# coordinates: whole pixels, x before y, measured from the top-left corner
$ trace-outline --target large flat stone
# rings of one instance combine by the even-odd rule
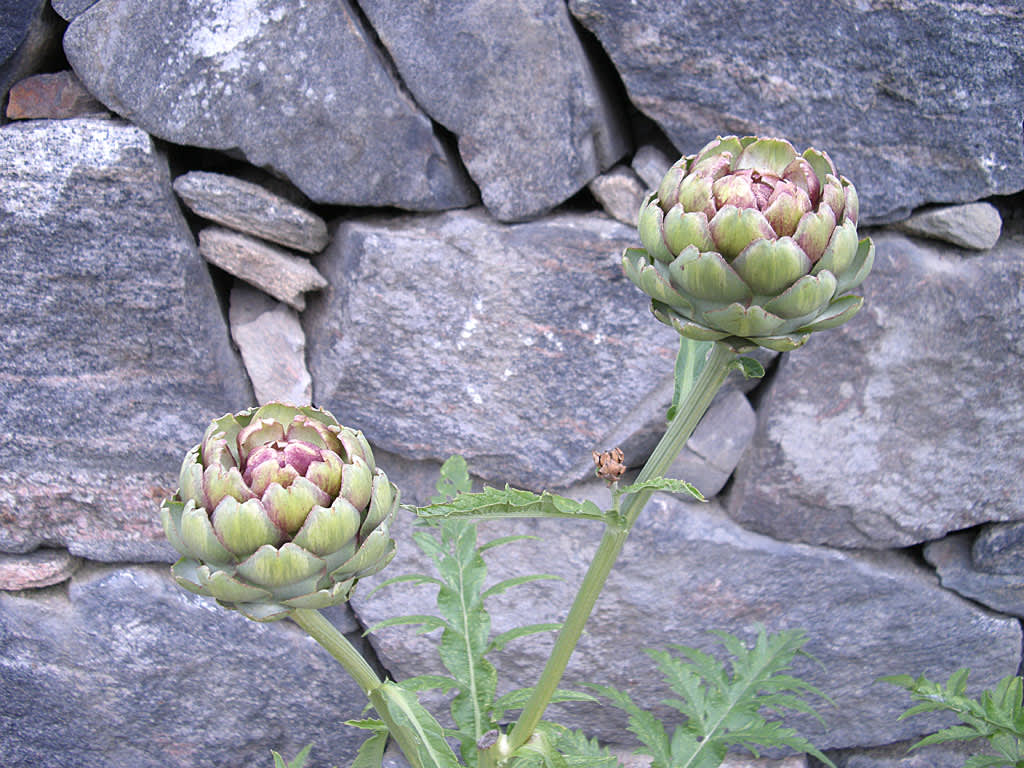
[[[470,174],[480,188],[484,204],[495,217],[508,221],[536,217],[572,196],[628,151],[630,141],[625,109],[607,80],[602,80],[586,54],[563,0],[522,0],[512,3],[452,0],[408,3],[404,0],[371,0],[359,2],[395,63],[404,82],[426,112],[458,137],[459,152]]]
[[[970,202],[989,195],[1010,193],[1024,188],[1024,157],[1021,152],[1021,104],[1024,98],[1024,15],[1015,3],[820,3],[813,0],[756,0],[747,3],[641,2],[634,0],[569,0],[571,13],[598,37],[622,78],[633,104],[659,124],[682,154],[693,153],[718,134],[784,135],[802,149],[809,144],[829,152],[839,167],[858,187],[863,221],[891,221],[906,217],[913,209],[930,202]]]
[[[1019,371],[1024,351],[1024,237],[1018,229],[982,255],[965,258],[960,249],[888,232],[874,233],[877,255],[873,272],[862,287],[866,301],[861,313],[839,329],[815,335],[806,346],[784,357],[759,410],[759,426],[750,450],[737,469],[729,510],[740,523],[776,537],[837,546],[882,548],[915,544],[988,521],[1024,520],[1024,479],[1018,459],[1024,436],[1024,382]]]
[[[214,768],[243,765],[271,766],[271,748],[291,759],[306,744],[313,743],[312,765],[349,765],[366,733],[340,724],[345,719],[359,717],[365,700],[361,690],[322,648],[289,621],[259,625],[175,586],[165,567],[139,566],[120,568],[90,566],[79,571],[68,587],[0,595],[0,759],[9,767],[66,766],[81,768]]]
[[[0,328],[6,347],[0,362],[0,398],[5,403],[0,422],[0,551],[26,552],[40,545],[65,546],[74,554],[101,560],[164,559],[171,557],[155,508],[173,488],[184,451],[197,441],[209,419],[250,405],[252,397],[243,367],[232,348],[212,282],[171,191],[168,168],[146,133],[117,121],[76,119],[12,123],[0,128],[0,278],[6,290]]]
[[[454,152],[436,137],[431,123],[390,75],[381,55],[348,0],[313,0],[297,5],[286,0],[101,0],[74,17],[65,35],[64,46],[69,62],[93,94],[109,107],[157,137],[180,144],[240,151],[253,165],[269,168],[287,177],[310,198],[317,202],[433,210],[469,205],[477,196]]]
[[[623,425],[640,426],[632,415],[672,371],[678,336],[650,316],[647,299],[621,275],[620,252],[635,241],[634,231],[601,215],[560,214],[532,223],[502,226],[478,209],[430,216],[413,216],[341,221],[329,248],[314,261],[330,285],[310,298],[304,317],[314,401],[332,411],[342,423],[362,429],[375,446],[412,458],[441,460],[460,452],[488,479],[531,487],[559,485],[594,472],[590,451],[610,447],[605,440]]]
[[[810,639],[805,649],[820,661],[797,660],[793,672],[821,688],[838,703],[838,709],[819,702],[825,725],[804,717],[788,720],[821,748],[863,747],[919,738],[944,721],[933,716],[896,721],[908,704],[897,688],[874,682],[881,675],[906,673],[944,680],[961,665],[972,668],[972,693],[1016,672],[1020,659],[1021,630],[1017,620],[996,615],[940,587],[933,573],[901,553],[852,552],[781,542],[746,531],[731,522],[716,503],[698,504],[656,495],[642,514],[601,597],[568,669],[565,687],[587,682],[617,685],[667,718],[672,714],[657,703],[669,692],[653,683],[661,678],[642,649],[681,643],[722,654],[709,631],[726,630],[748,639],[758,621],[771,630],[804,629]],[[489,599],[493,633],[503,632],[522,624],[562,620],[600,536],[600,524],[505,520],[481,524],[480,542],[511,534],[534,534],[541,539],[506,545],[487,554],[488,584],[520,574],[551,573],[564,580],[535,582]],[[432,613],[437,588],[396,585],[370,594],[375,582],[406,573],[432,573],[432,566],[410,540],[411,519],[397,526],[398,555],[385,573],[368,581],[352,601],[357,614],[366,626],[395,615]],[[375,631],[371,637],[383,663],[396,678],[441,670],[435,648],[437,634],[417,635],[414,628],[396,627]],[[499,670],[499,691],[534,684],[554,640],[550,634],[518,640],[493,658]],[[576,704],[553,707],[550,718],[614,743],[623,741],[624,717],[606,706]],[[607,505],[607,493],[601,485],[571,491]],[[431,700],[440,715],[447,711],[446,702]]]

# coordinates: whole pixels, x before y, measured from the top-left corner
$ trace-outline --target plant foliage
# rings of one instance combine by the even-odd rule
[[[1024,708],[1022,704],[1022,677],[1008,676],[1002,679],[993,690],[983,691],[978,699],[968,698],[966,691],[969,669],[962,668],[953,673],[945,685],[931,681],[922,676],[915,679],[908,675],[885,676],[879,680],[899,686],[909,691],[913,700],[920,702],[901,715],[901,719],[924,713],[947,711],[955,713],[960,719],[960,723],[931,734],[912,746],[911,750],[929,745],[958,741],[967,741],[984,738],[997,754],[971,756],[964,764],[964,768],[1024,768]]]
[[[652,768],[715,768],[722,763],[730,746],[739,745],[759,756],[758,748],[787,748],[811,754],[834,768],[830,760],[797,732],[765,717],[765,713],[781,714],[786,709],[820,717],[804,698],[808,694],[829,700],[820,690],[786,672],[797,654],[802,654],[806,638],[801,631],[785,631],[770,635],[761,627],[753,647],[748,649],[739,639],[726,633],[715,633],[732,657],[730,668],[712,656],[692,647],[677,645],[669,646],[676,654],[657,650],[646,651],[657,664],[668,686],[679,697],[663,700],[664,704],[679,712],[684,719],[670,731],[662,721],[636,704],[628,694],[610,686],[590,686],[629,715],[629,729],[645,746],[639,751],[653,757]]]
[[[522,707],[533,689],[519,689],[497,697],[497,670],[487,657],[515,640],[529,635],[559,629],[560,623],[539,623],[520,626],[499,634],[492,633],[490,616],[484,605],[487,599],[517,586],[556,577],[539,574],[513,577],[486,587],[487,568],[483,553],[528,537],[510,535],[478,545],[476,523],[436,513],[441,506],[462,509],[461,497],[482,495],[469,493],[471,486],[465,460],[457,456],[444,463],[437,486],[438,493],[425,516],[438,518],[414,531],[413,536],[418,547],[433,560],[438,576],[422,574],[401,576],[384,582],[378,589],[400,582],[431,584],[437,586],[437,613],[394,617],[370,627],[368,632],[390,626],[417,625],[423,633],[441,629],[439,656],[449,675],[421,675],[401,681],[400,686],[410,692],[432,689],[455,693],[451,703],[451,712],[456,728],[448,734],[460,742],[463,759],[471,766],[477,765],[477,742],[483,735],[500,727],[508,712]],[[593,700],[589,694],[560,690],[552,701]]]

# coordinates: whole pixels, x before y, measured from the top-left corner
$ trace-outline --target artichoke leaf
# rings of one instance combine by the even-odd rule
[[[791,237],[783,237],[775,241],[762,239],[756,240],[741,252],[731,265],[755,295],[768,296],[777,296],[794,284],[797,280],[806,275],[811,267],[811,261],[797,243]]]
[[[825,307],[835,294],[837,282],[832,273],[826,270],[814,275],[806,275],[798,280],[784,292],[764,305],[766,311],[786,319],[800,318],[818,312],[821,308]]]
[[[865,238],[859,242],[857,251],[853,263],[846,273],[838,276],[837,294],[842,294],[859,286],[868,275],[873,265],[875,254],[875,248],[873,242],[870,238]]]
[[[237,565],[238,574],[250,582],[257,585],[264,586],[277,594],[282,587],[298,584],[321,572],[325,565],[322,559],[292,542],[286,542],[278,548],[270,545],[261,546],[253,555]]]
[[[201,564],[197,569],[197,575],[207,594],[225,602],[263,602],[272,598],[272,594],[267,590],[241,582],[224,571],[210,568]]]
[[[325,557],[341,549],[351,542],[353,551],[360,524],[360,512],[344,498],[339,497],[328,507],[317,505],[312,508],[302,526],[292,540],[295,544],[316,555]]]
[[[726,307],[706,312],[703,316],[712,327],[732,335],[748,338],[763,336],[769,336],[784,323],[783,319],[767,311],[763,307],[756,305],[745,307],[737,302]]]
[[[220,542],[210,521],[208,513],[204,508],[196,506],[194,502],[189,501],[182,510],[179,529],[180,537],[185,546],[182,552],[191,556],[200,561],[215,564],[234,564],[238,559]]]
[[[673,285],[679,286],[680,291],[697,299],[728,303],[749,301],[752,295],[749,286],[725,259],[722,255],[714,251],[702,253],[693,258],[692,254],[697,250],[690,247],[668,266]]]
[[[809,333],[834,328],[845,323],[857,313],[863,304],[864,300],[861,296],[846,295],[832,301],[828,307],[813,321],[798,329],[796,333]]]

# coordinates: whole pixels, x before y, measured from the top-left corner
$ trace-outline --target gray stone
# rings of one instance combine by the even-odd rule
[[[754,435],[757,422],[756,414],[744,395],[734,388],[714,401],[682,451],[664,475],[693,483],[707,499],[718,494],[727,482]]]
[[[65,546],[74,554],[100,560],[165,559],[174,555],[163,535],[155,507],[173,488],[183,452],[197,441],[208,418],[247,406],[253,400],[241,363],[232,348],[211,281],[171,190],[167,163],[144,132],[109,119],[13,122],[0,128],[0,245],[5,304],[0,319],[0,336],[6,340],[0,373],[0,551],[27,552],[39,546]]]
[[[972,534],[953,534],[927,545],[924,549],[925,558],[935,567],[942,585],[966,597],[1000,612],[1024,618],[1024,570],[1013,574],[995,574],[978,571],[972,566],[971,555]]]
[[[0,590],[13,591],[39,588],[61,583],[68,580],[82,562],[65,550],[41,549],[24,555],[0,554]]]
[[[1019,190],[1024,186],[1020,105],[1024,99],[1024,19],[1018,4],[817,3],[812,0],[758,0],[746,3],[637,3],[632,0],[569,0],[570,9],[577,19],[597,36],[621,76],[633,104],[657,122],[680,152],[691,155],[718,134],[784,135],[802,149],[809,145],[828,151],[842,172],[858,186],[864,222],[897,221],[927,202],[966,202]],[[757,34],[738,39],[737,30],[750,29],[755,19]]]
[[[289,621],[259,625],[175,586],[165,567],[92,568],[80,570],[68,587],[0,595],[0,757],[6,767],[73,766],[80,768],[217,768],[243,765],[270,766],[272,748],[291,758],[306,744],[313,742],[313,765],[349,765],[366,733],[339,724],[347,718],[358,718],[366,698],[327,653]]]
[[[97,2],[97,0],[50,0],[53,9],[63,18],[68,21],[72,20]]]
[[[678,157],[671,157],[654,145],[644,145],[637,149],[631,161],[631,166],[646,186],[647,191],[657,190],[665,174]]]
[[[216,227],[208,227],[199,232],[199,252],[206,260],[233,275],[259,288],[275,298],[300,311],[306,308],[305,292],[318,290],[327,285],[326,281],[308,259],[243,234]]]
[[[198,171],[190,171],[174,180],[174,190],[190,209],[199,216],[216,222],[229,228],[307,253],[315,253],[323,249],[328,240],[325,222],[317,215],[256,184],[223,174]]]
[[[978,534],[972,546],[971,557],[974,568],[981,571],[997,574],[1024,574],[1024,523],[1002,523],[985,526]]]
[[[719,768],[808,768],[807,757],[803,755],[792,755],[788,757],[776,759],[768,758],[758,758],[733,754],[728,754],[721,763]],[[633,754],[631,749],[620,748],[612,750],[613,754],[618,758],[624,768],[649,768],[654,760],[650,756]]]
[[[838,768],[962,768],[969,757],[984,752],[987,745],[983,742],[974,742],[967,744],[955,742],[924,747],[911,751],[912,741],[868,750],[859,749],[839,750],[827,753]],[[904,693],[907,709],[912,703],[908,695]],[[813,765],[817,768],[823,764],[814,761]]]
[[[1002,226],[1002,220],[998,210],[993,204],[981,202],[963,205],[946,206],[917,213],[898,225],[900,229],[910,234],[942,240],[973,250],[987,250],[993,247],[999,238]]]
[[[299,405],[311,404],[311,378],[305,364],[305,337],[297,314],[287,306],[276,301],[260,291],[237,282],[231,291],[229,316],[232,337],[238,346],[255,392],[257,402],[261,404],[278,401]]]
[[[896,721],[906,706],[894,689],[875,682],[878,676],[907,673],[944,680],[961,665],[973,669],[971,692],[1016,672],[1020,659],[1020,622],[992,614],[940,587],[931,571],[904,554],[843,551],[781,542],[740,529],[726,517],[716,502],[695,505],[656,494],[642,515],[611,576],[569,666],[564,686],[572,689],[583,681],[617,685],[673,723],[671,713],[657,704],[668,691],[645,681],[661,681],[652,661],[639,650],[680,643],[723,654],[709,630],[726,630],[749,640],[756,622],[771,630],[804,629],[809,639],[806,647],[821,663],[799,658],[792,669],[838,702],[840,710],[819,702],[825,725],[805,716],[786,719],[820,748],[880,745],[920,737],[943,721],[932,716]],[[558,521],[503,521],[480,524],[480,542],[511,534],[532,534],[540,539],[510,544],[486,554],[489,584],[518,575],[549,572],[564,580],[533,582],[487,600],[494,634],[521,624],[562,620],[601,533],[599,525]],[[430,561],[410,542],[411,520],[403,517],[396,529],[398,555],[385,573],[367,580],[352,601],[358,617],[367,627],[387,617],[432,612],[437,590],[429,586],[396,585],[370,593],[376,582],[407,573],[432,573]],[[370,635],[383,664],[399,680],[410,675],[441,671],[435,648],[437,634],[417,635],[414,627],[390,627]],[[499,691],[534,684],[554,639],[547,634],[522,639],[492,658],[499,671]],[[569,704],[551,708],[549,718],[610,742],[621,739],[625,717],[605,705]],[[607,505],[608,493],[600,484],[566,492]],[[448,706],[435,698],[430,703],[442,717]]]
[[[957,249],[888,232],[878,232],[875,268],[862,287],[866,302],[859,315],[840,328],[813,336],[806,346],[784,358],[758,410],[760,425],[750,450],[736,471],[729,511],[741,524],[780,538],[850,547],[893,547],[939,539],[948,532],[990,521],[1024,520],[1024,477],[1016,460],[1024,437],[1024,380],[1018,375],[1024,350],[1024,239],[1019,232],[1002,238],[993,250],[966,260]]]
[[[459,152],[470,174],[480,188],[484,205],[496,218],[507,221],[536,217],[572,196],[597,174],[613,165],[630,147],[624,108],[598,76],[577,35],[563,0],[520,0],[514,3],[479,2],[475,0],[408,2],[404,0],[368,0],[360,3],[416,100],[428,114],[458,137]]]
[[[95,115],[108,115],[107,110],[88,92],[74,73],[69,70],[59,72],[34,75],[18,82],[11,88],[6,109],[6,117],[11,120],[28,119],[65,119],[75,117]]]
[[[435,210],[471,204],[476,195],[453,151],[435,136],[432,125],[394,81],[349,1],[311,0],[298,6],[287,0],[100,0],[71,21],[63,42],[70,63],[88,87],[104,104],[154,135],[179,144],[238,150],[254,165],[272,169],[286,177],[316,202]]]
[[[588,184],[588,188],[605,212],[617,220],[629,226],[636,226],[639,209],[644,197],[644,187],[638,176],[627,166],[619,165],[608,172],[597,177]]]
[[[677,335],[651,318],[646,297],[621,275],[621,250],[635,241],[635,231],[600,215],[564,213],[526,224],[500,225],[479,209],[429,216],[384,217],[341,221],[329,248],[315,261],[331,285],[312,297],[304,319],[315,402],[331,410],[342,423],[361,429],[376,446],[411,458],[441,460],[460,452],[490,481],[529,487],[563,485],[592,472],[591,450],[607,447],[607,437],[624,425],[638,425],[633,414],[672,370]]]

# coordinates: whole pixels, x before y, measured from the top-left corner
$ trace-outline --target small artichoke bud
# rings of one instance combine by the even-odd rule
[[[292,608],[322,608],[346,601],[358,580],[382,569],[394,556],[395,546],[389,532],[399,500],[398,490],[375,465],[371,449],[361,433],[342,426],[325,410],[274,403],[217,418],[207,429],[202,442],[188,451],[180,470],[178,492],[160,506],[166,537],[182,556],[172,567],[173,578],[185,589],[208,597],[257,621],[282,619]]]
[[[714,140],[695,155],[682,158],[668,171],[658,189],[643,200],[637,225],[644,248],[628,248],[623,257],[623,272],[650,297],[653,315],[689,339],[723,342],[740,353],[761,346],[781,352],[803,345],[812,332],[835,327],[849,320],[861,307],[863,298],[847,294],[863,281],[873,265],[874,247],[870,239],[857,240],[859,204],[854,184],[839,174],[828,154],[809,148],[800,156],[789,142],[779,139],[731,136]]]
[[[620,448],[616,447],[608,451],[601,452],[593,451],[592,454],[596,467],[596,475],[610,484],[617,482],[622,476],[627,468],[624,462],[624,453]]]

